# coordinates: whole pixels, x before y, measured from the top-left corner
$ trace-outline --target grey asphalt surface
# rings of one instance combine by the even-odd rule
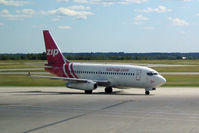
[[[56,133],[60,132],[75,133],[119,133],[123,132],[128,133],[199,133],[199,88],[186,87],[186,88],[179,87],[161,88],[151,92],[151,95],[147,96],[144,95],[144,90],[140,89],[132,89],[122,90],[114,89],[114,94],[105,94],[103,88],[100,88],[94,91],[94,94],[88,95],[78,90],[74,90],[62,87],[0,87],[0,132],[3,133]]]

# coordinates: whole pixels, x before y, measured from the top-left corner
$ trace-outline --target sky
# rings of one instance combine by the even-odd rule
[[[0,0],[0,53],[40,53],[45,51],[43,36],[42,30],[49,30],[54,39],[59,46],[62,52],[118,52],[135,53],[158,52],[199,52],[199,0]]]

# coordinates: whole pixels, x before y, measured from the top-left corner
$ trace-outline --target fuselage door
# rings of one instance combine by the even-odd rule
[[[138,82],[141,78],[141,70],[136,70],[136,79]]]

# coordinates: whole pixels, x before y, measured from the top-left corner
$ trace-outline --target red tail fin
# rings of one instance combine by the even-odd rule
[[[48,62],[49,65],[58,64],[63,64],[67,62],[68,62],[65,58],[61,52],[59,48],[54,41],[50,34],[48,30],[44,30],[43,32],[46,49],[46,53]]]

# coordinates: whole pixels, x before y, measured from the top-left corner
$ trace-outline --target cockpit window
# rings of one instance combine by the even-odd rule
[[[154,74],[153,72],[153,75],[157,75],[159,74],[155,72]]]
[[[156,72],[148,72],[147,75],[149,76],[158,75],[158,73]]]
[[[148,72],[147,75],[152,76],[154,74],[152,72]]]

